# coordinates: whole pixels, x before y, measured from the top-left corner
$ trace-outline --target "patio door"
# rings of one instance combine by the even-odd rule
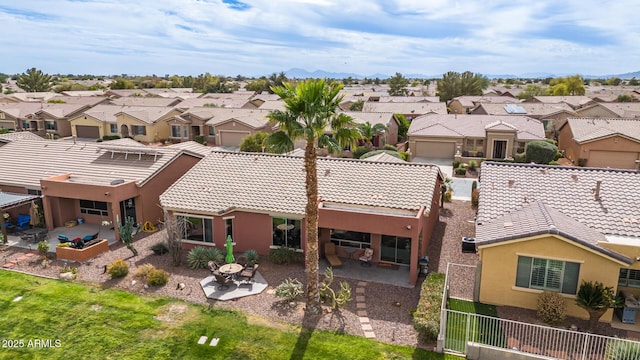
[[[121,222],[123,223],[126,221],[127,217],[132,217],[135,223],[137,223],[136,213],[135,208],[135,198],[131,198],[120,202],[120,210]]]
[[[507,154],[506,152],[507,146],[507,141],[505,140],[494,140],[493,153],[493,158],[496,159],[502,159],[506,158]]]
[[[411,247],[411,238],[393,236],[385,235],[381,235],[381,249],[380,260],[382,261],[394,263],[402,265],[410,265]]]

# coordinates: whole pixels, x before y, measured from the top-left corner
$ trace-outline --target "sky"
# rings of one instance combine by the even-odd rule
[[[448,71],[521,75],[544,73],[558,75],[580,74],[587,75],[621,74],[640,70],[640,0],[601,1],[591,0],[367,0],[13,0],[0,0],[0,73],[20,74],[33,66],[49,74],[140,75],[196,75],[207,72],[216,75],[262,76],[295,68],[368,76],[375,74],[409,74],[440,75]]]

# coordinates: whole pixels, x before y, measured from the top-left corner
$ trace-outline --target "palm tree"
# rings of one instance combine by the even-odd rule
[[[612,287],[606,287],[600,282],[587,282],[583,280],[576,296],[576,304],[586,310],[589,314],[589,330],[593,330],[597,324],[601,316],[610,308],[617,308],[622,306],[622,298],[616,297]]]
[[[304,165],[306,176],[306,192],[307,198],[306,211],[306,236],[305,263],[307,275],[307,292],[306,309],[311,314],[316,314],[321,312],[319,292],[318,241],[318,194],[317,171],[317,147],[326,148],[331,152],[339,152],[347,145],[353,144],[358,137],[353,118],[343,113],[337,114],[338,106],[343,97],[338,95],[342,88],[342,84],[336,83],[327,84],[325,79],[309,79],[295,86],[287,82],[282,86],[272,87],[272,91],[283,99],[285,106],[285,111],[278,110],[271,112],[268,116],[272,125],[278,126],[279,130],[270,135],[267,139],[267,143],[279,152],[292,151],[295,140],[302,139],[306,140]],[[326,133],[329,127],[334,134]]]
[[[372,126],[370,122],[364,122],[366,123],[361,123],[356,126],[357,130],[365,141],[366,147],[370,150],[373,148],[372,143],[374,136],[387,130],[387,128],[385,125],[378,123]]]

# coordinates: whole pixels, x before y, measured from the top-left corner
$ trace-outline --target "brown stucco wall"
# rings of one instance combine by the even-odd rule
[[[564,126],[560,131],[558,142],[558,148],[565,151],[565,157],[575,162],[580,158],[584,158],[589,159],[590,151],[595,150],[632,152],[636,152],[640,153],[640,143],[621,136],[614,136],[601,139],[580,144],[575,142],[569,126]],[[589,163],[587,159],[587,167]]]

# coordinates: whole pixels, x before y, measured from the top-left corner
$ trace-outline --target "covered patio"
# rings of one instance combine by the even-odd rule
[[[92,235],[98,232],[98,238],[107,239],[110,246],[114,245],[117,241],[115,236],[115,232],[112,226],[99,226],[99,225],[83,223],[72,227],[59,227],[47,232],[45,239],[51,244],[50,252],[55,253],[55,247],[59,242],[57,238],[59,234],[66,235],[69,239],[73,239],[79,237],[81,238],[88,235]],[[37,241],[27,240],[22,239],[21,234],[17,233],[18,234],[9,234],[7,238],[8,241],[6,245],[11,246],[29,249],[35,249],[37,246]]]
[[[337,277],[385,284],[408,288],[413,288],[416,286],[409,284],[409,266],[380,267],[374,263],[370,266],[362,266],[358,260],[341,258],[343,266],[332,268],[334,276]],[[319,263],[320,269],[320,274],[324,274],[325,269],[330,266],[326,259],[321,258]]]
[[[26,194],[21,194],[8,192],[4,192],[0,191],[0,231],[2,235],[2,239],[8,239],[7,227],[5,223],[6,219],[5,219],[4,215],[8,210],[20,207],[27,205],[31,202],[39,198],[40,197],[36,195]]]

